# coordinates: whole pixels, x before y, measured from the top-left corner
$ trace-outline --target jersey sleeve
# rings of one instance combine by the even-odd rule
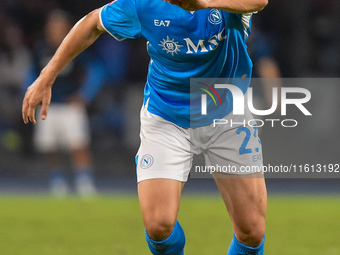
[[[137,13],[135,2],[135,0],[117,0],[108,4],[103,7],[100,13],[100,20],[102,25],[107,32],[116,39],[120,41],[128,38],[131,39],[141,37],[141,25]]]
[[[249,13],[237,14],[238,18],[241,20],[244,30],[246,39],[250,34],[251,32],[251,23],[252,15],[257,12],[253,12]]]

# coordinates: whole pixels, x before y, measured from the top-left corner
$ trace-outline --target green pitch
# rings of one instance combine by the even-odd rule
[[[42,254],[55,255],[144,255],[150,254],[144,239],[143,226],[136,196],[99,197],[88,201],[73,197],[62,200],[45,197],[0,197],[0,255],[38,255]],[[266,255],[276,255],[333,255],[340,254],[340,199],[333,197],[270,197],[268,201]],[[226,254],[231,237],[231,226],[225,209],[221,199],[217,196],[187,196],[183,196],[179,219],[186,233],[187,243],[185,251],[187,255],[203,255]]]

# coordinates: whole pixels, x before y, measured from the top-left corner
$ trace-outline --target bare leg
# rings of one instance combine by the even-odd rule
[[[267,194],[264,177],[260,172],[259,174],[248,175],[244,177],[234,177],[229,178],[227,177],[215,176],[215,181],[219,189],[231,218],[235,236],[242,244],[252,247],[256,247],[260,245],[263,239],[265,231],[265,217],[267,206]]]
[[[82,167],[91,166],[92,164],[92,158],[88,148],[84,147],[85,148],[80,148],[72,151],[72,160],[74,165],[77,169]]]
[[[149,180],[141,181],[138,185],[139,198],[144,224],[149,237],[156,241],[160,241],[166,239],[173,231],[177,218],[180,202],[181,193],[184,183],[175,180],[165,179],[153,179]]]

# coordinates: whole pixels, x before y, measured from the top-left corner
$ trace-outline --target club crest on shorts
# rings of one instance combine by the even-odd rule
[[[154,159],[151,155],[147,154],[143,156],[140,163],[140,167],[144,169],[146,169],[152,166],[154,162]]]

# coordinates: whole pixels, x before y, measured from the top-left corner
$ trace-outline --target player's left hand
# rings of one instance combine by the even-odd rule
[[[208,8],[208,5],[207,0],[163,0],[165,1],[178,6],[185,10],[190,11],[195,11],[200,9],[204,9]]]

